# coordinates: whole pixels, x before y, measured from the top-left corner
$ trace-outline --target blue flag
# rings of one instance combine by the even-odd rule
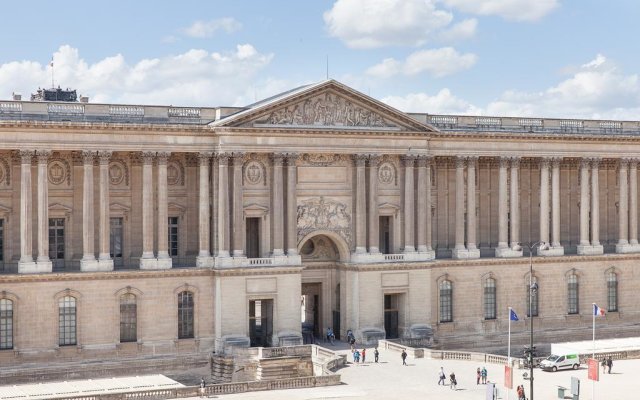
[[[513,321],[518,321],[519,319],[516,313],[513,309],[510,309],[510,320]]]

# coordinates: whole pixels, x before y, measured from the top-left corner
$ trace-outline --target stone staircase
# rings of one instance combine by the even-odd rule
[[[273,380],[297,377],[312,376],[313,374],[313,366],[310,360],[304,360],[300,357],[296,356],[291,356],[289,357],[281,357],[266,359],[260,359],[256,372],[256,380]]]
[[[233,357],[221,355],[217,355],[213,354],[210,359],[211,379],[213,383],[228,383],[233,381],[233,376],[235,368],[234,359]]]

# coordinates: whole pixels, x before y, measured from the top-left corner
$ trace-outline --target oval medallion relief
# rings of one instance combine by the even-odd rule
[[[173,186],[178,185],[180,181],[180,169],[177,163],[175,162],[169,162],[167,166],[167,183],[168,185]]]
[[[262,179],[262,167],[259,162],[255,161],[250,161],[247,165],[245,169],[245,180],[249,183],[254,185],[260,183]]]
[[[110,183],[113,185],[117,185],[121,184],[124,178],[125,174],[125,172],[123,166],[118,162],[112,162],[109,167],[109,175]]]
[[[48,172],[48,176],[49,182],[55,185],[58,185],[63,183],[65,179],[66,172],[65,171],[65,164],[61,161],[56,160],[49,163]]]
[[[385,184],[392,184],[394,180],[395,176],[395,169],[391,163],[385,162],[379,167],[378,176],[379,182]]]

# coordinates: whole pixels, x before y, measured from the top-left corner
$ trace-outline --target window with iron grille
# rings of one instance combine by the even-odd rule
[[[487,278],[484,283],[484,316],[485,320],[496,319],[496,283],[495,279],[491,278]]]
[[[135,342],[137,339],[137,304],[135,294],[125,294],[120,297],[120,342]]]
[[[573,274],[568,277],[568,314],[579,314],[579,288],[578,279],[577,275]]]
[[[4,261],[4,219],[0,219],[0,261]]]
[[[453,322],[452,309],[452,285],[451,281],[446,280],[441,282],[439,286],[440,308],[440,322]]]
[[[65,296],[59,300],[59,345],[61,346],[77,344],[77,322],[76,320],[77,316],[76,299],[71,296]]]
[[[13,349],[13,301],[6,299],[0,299],[0,350],[9,349]]]
[[[178,294],[178,338],[181,339],[194,337],[194,304],[193,293],[188,291],[184,291]]]
[[[607,310],[610,312],[618,312],[618,283],[617,274],[614,272],[610,272],[607,277],[607,291],[608,305]]]

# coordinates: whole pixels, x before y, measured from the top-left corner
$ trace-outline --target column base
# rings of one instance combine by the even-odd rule
[[[288,249],[287,251],[287,255],[290,256],[298,256],[298,252],[297,249]]]
[[[507,247],[505,248],[496,248],[495,251],[495,257],[498,258],[518,258],[523,256],[523,251],[521,250],[514,250],[511,248]]]
[[[233,266],[233,258],[228,255],[228,253],[225,255],[220,255],[214,258],[214,268],[232,268]]]
[[[578,245],[577,248],[577,254],[580,255],[601,255],[604,253],[602,245]]]
[[[140,264],[139,266],[141,270],[155,270],[159,268],[157,268],[158,260],[155,258],[140,258]]]
[[[211,256],[197,256],[196,259],[196,267],[199,268],[213,268],[214,266],[214,258]]]
[[[476,248],[477,249],[453,249],[452,254],[452,258],[455,259],[476,259],[480,258],[480,250]]]
[[[640,253],[640,244],[632,244],[628,244],[618,245],[617,243],[616,248],[616,253],[622,253],[620,254],[631,253]]]
[[[283,256],[285,254],[283,249],[274,249],[272,253],[272,256],[276,257],[279,256]]]
[[[405,246],[402,253],[404,254],[408,254],[415,253],[416,251],[414,246]]]
[[[169,256],[169,258],[158,258],[157,261],[157,269],[171,269],[172,267],[172,260]]]
[[[83,272],[88,272],[109,271],[113,271],[114,267],[113,260],[109,259],[98,260],[95,259],[91,260],[80,260],[80,270]]]
[[[545,250],[538,250],[538,255],[547,257],[548,256],[563,256],[564,254],[564,247],[562,246],[555,246]]]
[[[18,274],[29,274],[48,273],[52,273],[52,262],[50,261],[34,262],[36,261],[18,261]]]

